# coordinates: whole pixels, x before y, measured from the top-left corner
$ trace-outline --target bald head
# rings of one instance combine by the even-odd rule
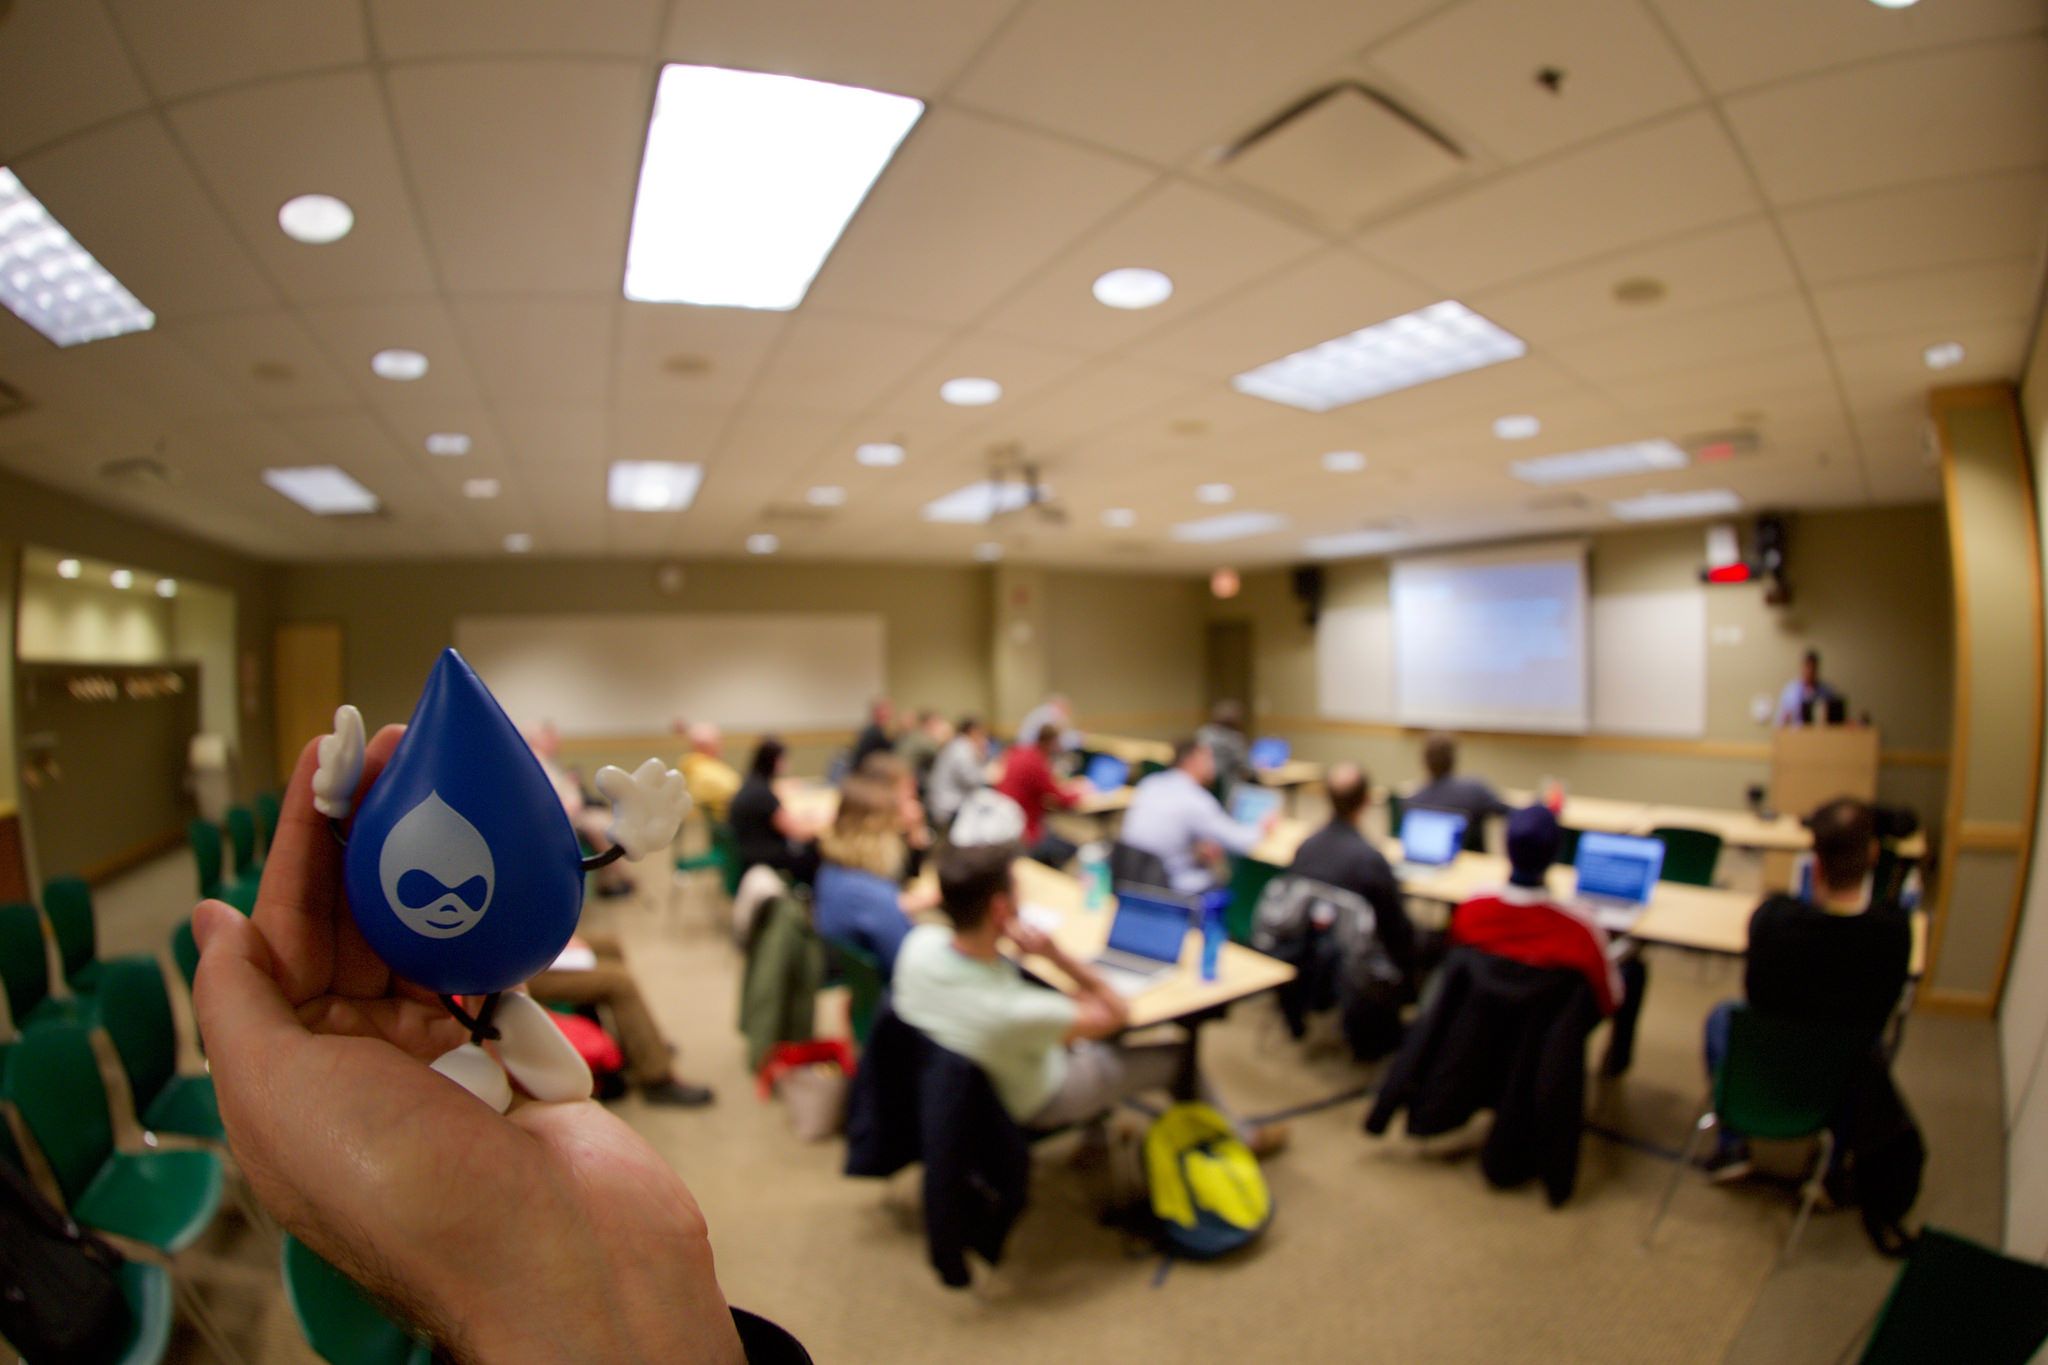
[[[689,726],[686,733],[688,742],[693,752],[716,758],[722,750],[722,733],[717,725],[709,722],[697,722]]]
[[[1332,766],[1326,773],[1325,784],[1333,820],[1356,825],[1369,797],[1370,789],[1369,777],[1357,763],[1343,762]]]

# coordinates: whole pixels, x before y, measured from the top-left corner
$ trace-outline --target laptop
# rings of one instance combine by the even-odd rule
[[[1639,917],[1657,886],[1665,853],[1664,845],[1658,839],[1588,831],[1580,835],[1575,862],[1577,899],[1589,907],[1605,928],[1627,928]]]
[[[1232,789],[1228,804],[1228,811],[1232,819],[1240,824],[1257,825],[1279,810],[1283,800],[1282,792],[1250,782],[1237,783]]]
[[[1461,813],[1410,805],[1404,812],[1401,825],[1402,860],[1404,870],[1415,871],[1434,869],[1453,862],[1462,849],[1468,817]]]
[[[1278,768],[1289,762],[1291,755],[1291,746],[1288,740],[1275,737],[1262,737],[1252,742],[1249,752],[1250,763],[1257,770],[1269,770]]]
[[[1120,890],[1106,946],[1091,964],[1111,987],[1125,997],[1137,995],[1178,969],[1184,941],[1192,920],[1189,901],[1161,891]]]
[[[1111,791],[1119,789],[1128,784],[1130,766],[1123,760],[1108,754],[1096,754],[1087,764],[1083,776],[1098,791]]]

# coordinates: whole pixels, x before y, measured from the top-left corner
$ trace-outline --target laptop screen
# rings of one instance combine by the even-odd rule
[[[1437,865],[1451,862],[1461,850],[1468,818],[1459,813],[1420,807],[1410,807],[1403,813],[1401,832],[1404,859],[1412,864]]]
[[[1119,895],[1117,908],[1108,937],[1109,948],[1162,962],[1178,962],[1190,923],[1190,910],[1186,903],[1126,892]]]
[[[1578,896],[1639,905],[1648,902],[1658,880],[1664,855],[1664,844],[1652,838],[1588,832],[1580,836],[1575,863]]]
[[[1112,791],[1127,785],[1130,767],[1123,760],[1107,754],[1096,754],[1088,763],[1084,771],[1085,779],[1098,791]]]
[[[1274,737],[1263,737],[1254,741],[1250,747],[1249,758],[1253,767],[1263,770],[1277,768],[1287,763],[1291,755],[1291,746],[1288,740]]]
[[[1231,817],[1237,823],[1257,825],[1278,810],[1283,800],[1282,792],[1245,781],[1232,788],[1228,809]]]

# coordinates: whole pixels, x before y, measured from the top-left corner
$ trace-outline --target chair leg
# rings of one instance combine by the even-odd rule
[[[207,1308],[197,1287],[173,1268],[172,1277],[174,1300],[183,1310],[194,1329],[223,1365],[244,1365],[243,1358],[219,1327],[218,1322]]]
[[[1651,1249],[1654,1237],[1665,1216],[1680,1181],[1687,1170],[1691,1168],[1696,1157],[1700,1143],[1716,1122],[1713,1110],[1709,1107],[1703,1111],[1697,1121],[1678,1162],[1674,1167],[1652,1220],[1642,1239],[1641,1249],[1647,1251]]]
[[[1801,1205],[1782,1255],[1789,1255],[1799,1241],[1813,1209],[1823,1191],[1826,1178],[1831,1167],[1834,1148],[1834,1136],[1831,1130],[1824,1129],[1819,1133],[1817,1160],[1810,1176],[1803,1186]]]

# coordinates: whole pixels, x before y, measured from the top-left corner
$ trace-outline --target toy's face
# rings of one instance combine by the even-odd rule
[[[473,824],[443,800],[437,792],[431,792],[391,828],[378,858],[380,884],[395,915],[410,931],[432,938],[457,938],[476,926],[489,908],[495,884],[495,863],[489,846]]]

